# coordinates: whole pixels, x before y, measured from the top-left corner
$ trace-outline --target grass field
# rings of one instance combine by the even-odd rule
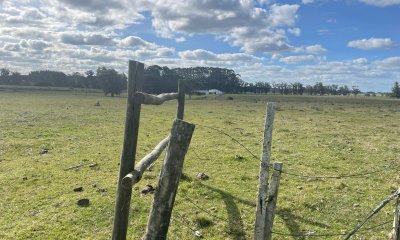
[[[327,179],[304,178],[282,174],[274,231],[291,235],[302,233],[331,234],[346,233],[362,220],[380,202],[400,186],[399,168],[400,164],[400,101],[386,98],[342,97],[313,97],[245,95],[231,95],[235,100],[227,100],[227,95],[220,96],[200,97],[185,101],[185,119],[190,122],[221,129],[245,145],[250,151],[259,156],[261,147],[266,101],[278,102],[279,107],[276,113],[272,147],[272,161],[282,161],[286,172],[313,176],[320,175],[329,176],[354,174],[386,169],[381,172],[357,178]],[[110,239],[113,217],[116,186],[123,136],[126,101],[124,97],[105,97],[98,93],[36,91],[31,93],[25,91],[15,92],[2,91],[0,97],[0,239]],[[206,239],[252,239],[254,225],[259,167],[259,160],[252,157],[246,150],[226,136],[205,127],[197,126],[185,160],[184,173],[179,188],[169,233],[169,239],[196,239],[192,230],[200,230]],[[139,134],[138,159],[144,156],[168,133],[175,115],[176,105],[175,101],[160,106],[143,106]],[[134,190],[131,205],[128,239],[140,239],[145,229],[153,195],[141,195],[140,191],[147,184],[156,185],[161,161],[157,161],[154,171],[148,172]],[[360,232],[352,239],[387,239],[391,228],[390,223],[370,230]],[[389,204],[364,227],[369,228],[392,220],[393,204]],[[90,198],[89,207],[80,207],[75,203],[81,198]],[[195,177],[201,171],[210,176],[210,180],[202,181]],[[309,239],[275,234],[273,239]],[[86,164],[76,170],[63,170],[81,163]],[[83,192],[73,192],[74,187],[83,187]],[[341,239],[340,235],[321,239]],[[48,154],[39,153],[46,147]],[[102,106],[93,106],[98,100]],[[239,160],[236,155],[244,157]],[[96,163],[95,167],[88,166]]]

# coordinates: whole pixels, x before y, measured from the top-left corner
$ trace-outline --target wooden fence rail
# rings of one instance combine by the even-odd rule
[[[135,103],[145,104],[152,105],[160,105],[167,101],[178,99],[179,95],[179,93],[165,93],[157,95],[154,95],[146,93],[140,92],[136,92],[134,98]]]
[[[143,174],[149,166],[157,160],[163,151],[167,146],[170,139],[170,136],[168,136],[159,143],[150,153],[140,160],[138,164],[135,167],[134,171],[133,171],[129,173],[122,179],[122,183],[124,187],[131,188],[135,183],[139,182]]]

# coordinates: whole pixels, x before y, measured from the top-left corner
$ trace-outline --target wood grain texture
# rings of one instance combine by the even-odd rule
[[[124,176],[125,176],[130,172],[134,170],[135,158],[137,146],[140,115],[141,105],[134,102],[134,96],[137,91],[141,91],[144,78],[144,64],[136,61],[129,61],[128,88],[128,92],[126,116],[124,138],[123,146],[120,163],[119,177],[117,187],[117,193],[113,227],[112,238],[114,240],[125,240],[127,231],[130,205],[132,190],[131,188],[124,188],[121,183]]]
[[[264,137],[263,141],[261,158],[260,167],[259,182],[257,202],[256,211],[256,216],[254,238],[256,240],[265,240],[266,214],[266,209],[268,189],[269,167],[270,163],[271,147],[274,118],[276,105],[275,103],[267,103],[266,112],[265,122],[264,127]]]
[[[276,207],[278,196],[278,194],[280,179],[283,164],[279,162],[278,163],[274,163],[273,168],[274,169],[272,174],[271,183],[268,196],[266,212],[266,218],[265,235],[265,239],[267,240],[271,240],[272,238],[272,233],[274,217],[275,217]]]
[[[134,96],[134,102],[138,104],[156,105],[160,105],[164,103],[166,101],[177,99],[178,99],[179,95],[179,93],[165,93],[157,95],[154,95],[146,93],[140,92],[136,92]]]
[[[180,178],[182,173],[183,164],[185,155],[188,149],[195,126],[194,125],[177,119],[174,123],[171,133],[171,138],[166,153],[160,175],[159,181],[155,193],[154,199],[147,226],[146,232],[143,238],[145,240],[153,240],[166,239],[172,212]]]

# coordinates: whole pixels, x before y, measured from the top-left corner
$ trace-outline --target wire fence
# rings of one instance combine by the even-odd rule
[[[315,179],[332,179],[353,178],[357,178],[374,175],[379,173],[391,171],[395,171],[400,169],[400,165],[387,164],[380,168],[369,171],[337,175],[328,175],[326,176],[317,174],[313,175],[301,174],[292,172],[285,170],[279,171],[283,174],[300,178]],[[296,237],[309,238],[326,238],[333,237],[348,236],[350,232],[354,231],[354,228],[344,232],[334,232],[318,233],[314,231],[305,231],[294,233],[288,233],[276,231],[271,232],[276,235]],[[251,157],[259,161],[259,157],[256,156],[247,146],[237,139],[223,130],[212,126],[208,126],[200,124],[194,124],[197,126],[204,128],[210,129],[224,135],[229,138],[238,145],[251,155]],[[194,206],[195,208],[213,218],[226,223],[229,224],[229,220],[225,218],[218,216],[211,211],[201,206],[192,199],[187,196],[183,196],[181,197]],[[393,222],[393,220],[389,220],[372,226],[367,228],[355,230],[358,232],[366,232],[378,229],[387,225]],[[209,156],[201,157],[198,153],[194,147],[190,147],[190,151],[194,153],[192,154],[199,160],[213,160]],[[186,223],[185,227],[189,227],[192,232],[196,233],[196,229],[190,226],[190,221],[178,213],[176,214],[181,217],[178,221]],[[222,232],[229,235],[230,233],[226,231]],[[364,221],[366,222],[370,219],[368,218]],[[205,238],[204,234],[202,237]],[[272,165],[270,163],[270,168]]]

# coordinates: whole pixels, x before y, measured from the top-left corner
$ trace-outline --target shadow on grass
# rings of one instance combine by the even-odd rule
[[[317,226],[321,228],[328,228],[329,226],[325,224],[318,222],[306,219],[300,216],[293,214],[291,209],[285,208],[281,209],[277,209],[277,215],[278,215],[283,219],[284,223],[287,227],[289,230],[291,235],[296,235],[304,233],[301,229],[298,223],[298,222],[302,222],[310,225]],[[296,239],[300,240],[304,240],[307,238],[303,236],[297,236]]]
[[[214,192],[219,193],[222,198],[224,202],[228,215],[227,223],[229,229],[225,232],[231,236],[233,240],[241,240],[246,239],[246,235],[244,230],[244,226],[240,212],[240,211],[236,203],[236,201],[249,206],[256,207],[255,203],[235,196],[221,189],[206,185],[199,181],[193,180],[191,177],[184,173],[182,173],[181,180],[189,182],[196,181],[200,187],[203,187]],[[218,217],[219,219],[226,220]]]
[[[235,201],[237,201],[248,205],[255,206],[255,204],[249,201],[236,197],[231,194],[220,189],[209,186],[202,184],[200,185],[219,194],[220,194],[225,204],[228,215],[228,223],[229,231],[226,232],[230,235],[231,235],[232,239],[239,240],[245,239],[245,234],[244,227],[240,211]]]

